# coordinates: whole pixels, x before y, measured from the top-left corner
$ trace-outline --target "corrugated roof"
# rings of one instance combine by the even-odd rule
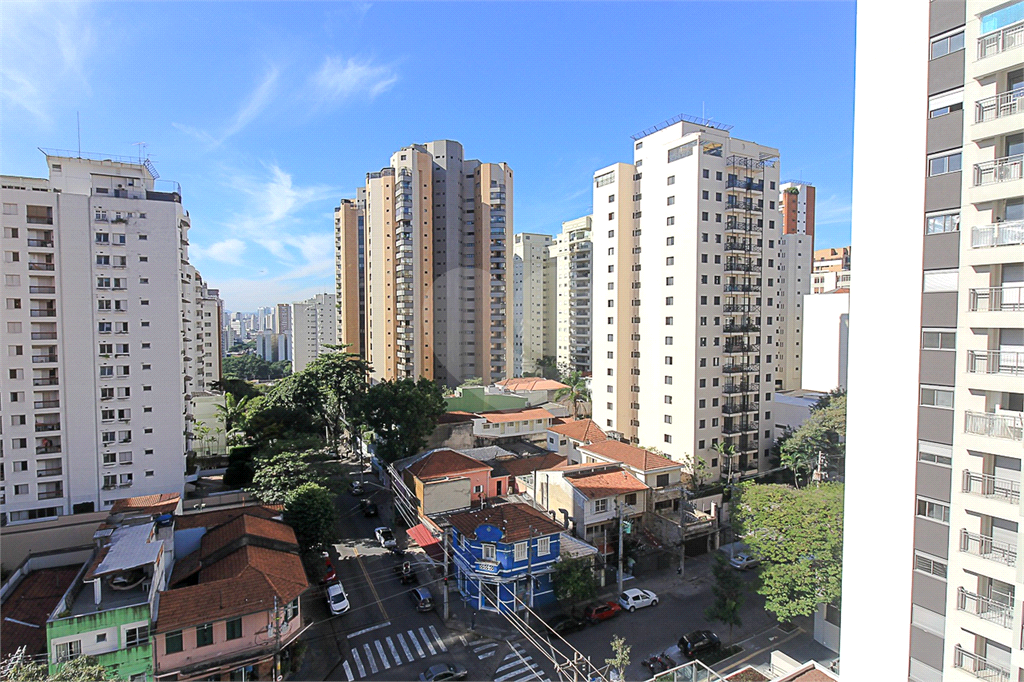
[[[482,413],[478,415],[490,423],[504,423],[520,421],[546,419],[552,419],[553,415],[545,409],[528,407],[511,410],[506,410]]]
[[[138,525],[118,527],[112,534],[106,554],[97,566],[91,570],[84,580],[88,581],[95,577],[115,572],[124,571],[154,563],[156,562],[163,547],[163,540],[152,539],[154,527],[153,522]]]
[[[515,392],[516,391],[559,390],[568,387],[564,384],[557,381],[540,377],[516,377],[497,382],[497,385],[507,390]]]

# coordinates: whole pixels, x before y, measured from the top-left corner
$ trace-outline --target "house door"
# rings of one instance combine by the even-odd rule
[[[501,496],[502,494],[502,486],[503,482],[501,480],[497,480],[499,481],[496,481],[496,496]]]
[[[480,582],[480,610],[498,611],[498,592],[496,583]]]

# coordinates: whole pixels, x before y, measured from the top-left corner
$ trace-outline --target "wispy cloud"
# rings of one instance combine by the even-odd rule
[[[348,98],[358,95],[365,95],[373,98],[390,89],[397,81],[399,77],[397,73],[390,65],[375,65],[368,61],[363,62],[350,58],[345,60],[328,56],[319,70],[311,76],[309,83],[314,98],[324,103]]]
[[[844,223],[850,223],[851,219],[851,202],[849,197],[842,197],[833,194],[824,200],[816,202],[815,213],[815,225],[828,225]]]
[[[94,52],[97,42],[90,9],[85,3],[5,3],[0,35],[0,100],[31,115],[36,121],[48,126],[53,122],[52,106],[58,101],[80,92],[91,93],[88,75],[88,61]]]
[[[172,126],[212,148],[222,145],[226,140],[244,129],[258,117],[267,107],[273,98],[280,73],[279,67],[271,67],[256,87],[244,100],[221,134],[217,136],[196,127],[172,122]]]
[[[242,265],[244,261],[243,256],[246,249],[246,245],[243,241],[233,238],[229,238],[206,247],[193,247],[193,256],[197,256],[201,259],[208,258],[220,262],[235,265]]]

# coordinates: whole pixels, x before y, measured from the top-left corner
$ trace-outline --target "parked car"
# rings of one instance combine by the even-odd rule
[[[379,512],[377,504],[369,499],[364,498],[359,501],[364,517],[374,517],[378,516]]]
[[[681,652],[689,658],[693,658],[701,653],[718,649],[721,645],[720,641],[717,635],[709,630],[697,630],[684,635],[680,639],[678,643]]]
[[[397,543],[393,533],[390,528],[384,527],[377,527],[374,532],[377,539],[383,548],[393,550],[397,549]]]
[[[658,597],[653,591],[633,588],[624,591],[619,597],[618,602],[621,607],[631,612],[635,612],[636,609],[648,606],[656,606],[658,602]]]
[[[346,612],[350,609],[350,603],[341,583],[335,583],[328,586],[327,593],[327,599],[331,612],[336,615]]]
[[[754,568],[760,565],[760,560],[746,553],[740,553],[734,555],[730,560],[730,565],[739,570],[746,570]]]
[[[360,481],[357,480],[352,482],[351,487],[351,494],[358,496],[363,494],[364,490],[363,485]]]
[[[592,624],[614,617],[622,611],[622,607],[618,604],[614,602],[597,602],[586,607],[584,614],[585,620]]]
[[[325,566],[325,574],[321,581],[323,583],[330,583],[336,581],[336,574],[332,562],[326,552],[322,553]]]
[[[564,614],[555,617],[548,624],[549,629],[555,633],[562,635],[567,634],[581,630],[586,627],[586,623],[582,620],[569,615]]]
[[[434,611],[434,604],[432,596],[428,588],[418,587],[409,591],[409,595],[412,602],[417,611],[422,612]]]
[[[468,672],[466,668],[456,665],[443,663],[433,665],[419,675],[419,680],[426,682],[439,682],[449,680],[462,680],[466,679]]]

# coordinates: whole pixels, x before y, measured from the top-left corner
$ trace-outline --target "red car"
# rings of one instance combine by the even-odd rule
[[[585,610],[584,617],[588,622],[592,624],[612,618],[619,614],[622,610],[621,606],[614,602],[600,602],[589,605]]]
[[[321,582],[324,583],[330,583],[336,580],[336,573],[330,558],[324,552],[325,575]]]

